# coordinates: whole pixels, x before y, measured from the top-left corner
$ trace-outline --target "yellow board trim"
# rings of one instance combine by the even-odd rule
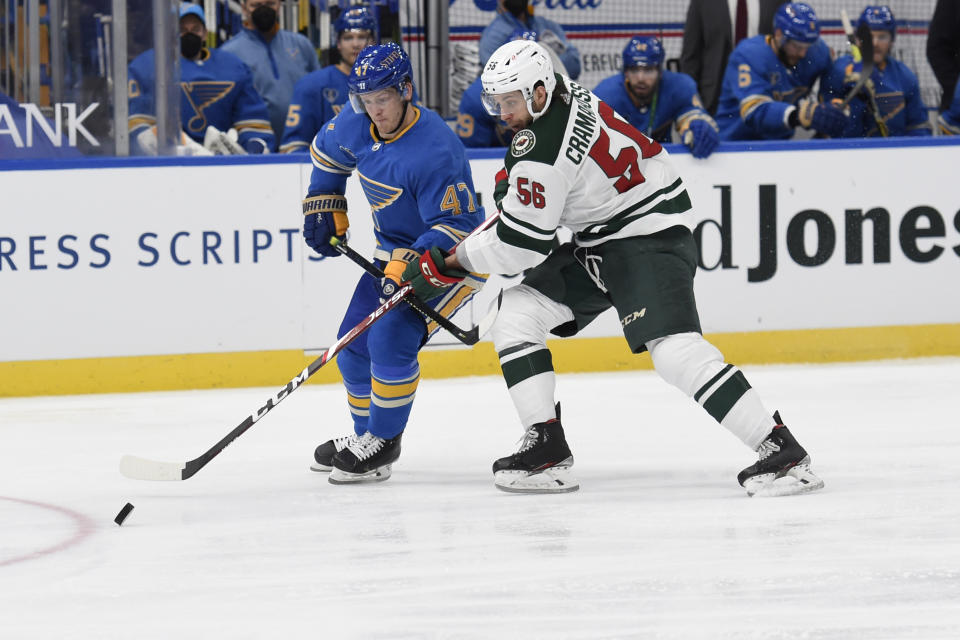
[[[279,389],[314,359],[298,350],[277,351],[0,362],[0,397],[130,392],[263,386]],[[960,324],[923,325],[709,334],[707,338],[722,351],[728,361],[738,364],[817,363],[960,355]],[[578,338],[548,341],[556,370],[561,373],[636,370],[653,368],[648,354],[631,355],[622,337]],[[419,357],[423,378],[499,375],[501,370],[492,344],[484,342],[469,349],[424,350]],[[337,367],[331,364],[318,371],[309,382],[327,384],[341,381]]]

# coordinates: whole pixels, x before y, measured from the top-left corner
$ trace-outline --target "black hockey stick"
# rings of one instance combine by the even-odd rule
[[[235,428],[203,454],[195,459],[181,463],[161,462],[130,455],[122,456],[120,463],[120,472],[125,476],[133,479],[170,481],[185,480],[191,477],[207,464],[224,449],[297,389],[318,370],[330,361],[349,344],[393,308],[401,304],[413,292],[413,286],[405,285],[330,347],[319,357],[312,362],[254,413],[249,415]]]
[[[467,345],[474,345],[479,341],[481,334],[481,324],[467,330],[462,329],[427,303],[422,301],[414,295],[410,295],[403,300],[422,315],[435,322],[454,336],[457,340]],[[343,242],[336,242],[332,239],[331,243],[337,251],[344,255],[360,266],[371,275],[377,278],[384,278],[384,273],[377,266]]]
[[[211,448],[195,459],[181,463],[161,462],[130,455],[122,456],[120,463],[120,472],[125,476],[133,479],[165,481],[187,480],[207,464],[224,449],[297,389],[318,370],[330,361],[349,344],[393,308],[405,301],[413,293],[413,287],[408,284],[401,288],[312,362],[254,413],[246,417],[242,422]],[[502,291],[496,304],[482,321],[467,333],[482,336],[489,328],[495,319],[502,300]],[[477,228],[474,234],[491,225],[497,216],[493,216]]]
[[[429,304],[421,300],[414,295],[405,298],[405,302],[425,317],[435,322],[450,333],[460,342],[467,345],[475,345],[492,325],[499,310],[502,300],[502,292],[498,296],[496,303],[478,325],[466,330],[459,327]],[[360,266],[371,275],[382,279],[385,275],[381,269],[343,242],[334,237],[329,242],[338,252],[347,257]],[[499,212],[486,219],[472,231],[467,237],[480,233],[494,224],[499,219]],[[467,238],[453,246],[452,251]]]
[[[867,94],[867,107],[876,123],[881,136],[889,137],[889,129],[880,115],[875,95],[868,82],[874,67],[872,34],[867,23],[861,23],[855,33],[845,9],[841,9],[841,20],[847,39],[851,46],[855,61],[858,57],[862,63],[861,75],[843,100],[842,109],[846,107],[852,99],[862,92]]]
[[[863,79],[862,87],[865,88],[867,107],[875,122],[882,137],[889,137],[889,130],[879,111],[873,86],[868,80],[872,74],[874,65],[873,54],[873,43],[871,31],[866,23],[861,23],[855,33],[845,10],[841,10],[841,19],[846,36],[852,47],[856,49],[860,56],[863,64],[861,74]]]

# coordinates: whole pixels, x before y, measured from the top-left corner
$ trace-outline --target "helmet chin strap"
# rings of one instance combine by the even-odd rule
[[[526,103],[528,111],[532,117],[533,121],[535,121],[540,117],[545,114],[551,104],[552,96],[550,93],[547,93],[546,101],[542,109],[538,112],[534,112],[533,107],[533,95]]]

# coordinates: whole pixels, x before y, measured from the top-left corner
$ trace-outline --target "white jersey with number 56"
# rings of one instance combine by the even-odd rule
[[[505,157],[507,190],[498,204],[502,213],[496,226],[463,242],[456,251],[460,264],[475,272],[515,274],[540,263],[551,252],[558,225],[573,230],[578,246],[595,246],[611,239],[652,234],[678,224],[692,229],[691,204],[684,185],[661,145],[645,136],[588,90],[564,76],[558,75],[556,88],[547,113],[516,134]],[[502,181],[497,190],[498,198],[504,190]]]

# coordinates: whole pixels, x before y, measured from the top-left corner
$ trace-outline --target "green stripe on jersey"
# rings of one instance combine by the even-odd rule
[[[544,236],[551,237],[556,234],[556,229],[549,230],[538,227],[511,214],[505,210],[501,210],[501,217],[505,218],[517,226],[519,226],[532,232]]]
[[[549,254],[553,247],[553,237],[546,240],[535,238],[516,230],[500,221],[496,226],[497,237],[506,244],[533,251],[545,255]]]
[[[679,214],[690,210],[692,206],[688,193],[685,189],[672,198],[663,200],[651,208],[635,214],[637,209],[650,200],[650,198],[619,213],[606,222],[590,227],[595,231],[587,232],[578,232],[577,240],[588,241],[604,238],[616,234],[630,224],[641,218],[653,213],[670,214]],[[657,193],[669,190],[669,188]]]

